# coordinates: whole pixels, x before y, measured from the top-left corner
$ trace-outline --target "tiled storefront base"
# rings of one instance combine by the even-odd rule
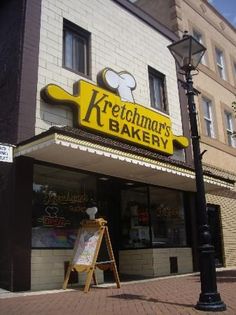
[[[177,264],[178,273],[187,273],[193,271],[192,258],[192,252],[191,248],[174,248],[166,249],[156,249],[124,250],[119,252],[119,268],[121,274],[134,275],[149,277],[171,275],[171,264],[170,262],[174,260]]]
[[[120,261],[119,264],[120,274],[137,275],[147,277],[171,275],[170,261],[170,257],[174,258],[177,263],[178,273],[187,273],[193,271],[192,262],[192,253],[191,248],[173,248],[169,249],[146,249],[128,250],[120,251],[119,256]],[[32,250],[31,259],[31,290],[61,289],[64,279],[64,263],[72,258],[72,250]],[[103,283],[104,281],[103,272],[97,268],[96,275],[98,283]],[[80,272],[78,284],[84,284],[86,274]]]
[[[31,290],[61,289],[64,279],[64,263],[70,260],[72,256],[72,250],[49,250],[32,250],[31,255]],[[96,275],[98,283],[103,283],[104,281],[103,276],[103,272],[99,270],[96,270]],[[79,280],[79,284],[84,284],[86,274],[81,272],[78,276]]]

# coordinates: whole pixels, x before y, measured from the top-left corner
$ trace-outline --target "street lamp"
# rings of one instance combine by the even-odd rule
[[[200,278],[201,284],[201,291],[198,302],[195,307],[200,310],[207,311],[224,311],[227,307],[221,299],[220,295],[217,291],[215,262],[214,253],[215,255],[214,247],[211,243],[211,236],[208,223],[208,218],[207,214],[205,192],[202,165],[202,155],[200,151],[200,146],[196,114],[196,106],[194,102],[195,89],[193,87],[193,83],[191,71],[196,69],[200,61],[206,50],[205,47],[190,35],[185,32],[182,39],[168,46],[171,53],[175,59],[179,67],[183,72],[186,81],[184,86],[188,100],[188,107],[191,131],[192,146],[193,152],[196,179],[197,197],[197,206],[199,221],[199,249],[200,253],[199,258]]]

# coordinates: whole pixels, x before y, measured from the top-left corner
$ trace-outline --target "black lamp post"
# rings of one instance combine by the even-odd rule
[[[186,82],[184,86],[188,100],[188,107],[191,131],[192,145],[195,169],[197,194],[197,206],[199,222],[199,248],[200,252],[199,259],[201,290],[199,300],[196,305],[196,309],[207,311],[224,311],[227,307],[221,299],[220,295],[217,291],[215,260],[215,255],[214,247],[211,243],[211,235],[209,229],[204,185],[202,165],[202,155],[200,151],[200,146],[197,122],[196,117],[196,106],[194,100],[195,91],[194,91],[191,71],[196,69],[200,61],[206,50],[204,46],[186,32],[185,33],[182,39],[168,46],[171,53],[174,57],[178,65],[183,72]]]

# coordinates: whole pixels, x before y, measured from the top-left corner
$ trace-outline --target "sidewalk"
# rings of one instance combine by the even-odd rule
[[[227,306],[227,310],[223,312],[204,312],[195,310],[194,307],[199,297],[200,289],[199,275],[180,276],[138,281],[130,283],[122,283],[120,290],[113,286],[105,286],[92,287],[89,293],[85,294],[81,289],[75,290],[58,290],[22,293],[0,293],[0,315],[75,315],[168,315],[216,314],[229,315],[236,315],[236,269],[226,269],[217,273],[218,292]]]

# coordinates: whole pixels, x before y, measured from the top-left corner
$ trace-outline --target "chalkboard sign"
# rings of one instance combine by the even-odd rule
[[[84,292],[88,292],[93,277],[95,284],[97,284],[94,271],[96,267],[97,267],[103,270],[109,269],[113,271],[113,272],[118,289],[120,287],[120,283],[116,265],[114,256],[110,240],[108,229],[106,225],[107,222],[103,219],[96,219],[94,220],[86,220],[82,222],[82,226],[79,230],[77,238],[75,243],[73,255],[71,262],[68,267],[65,279],[63,285],[63,289],[66,289],[70,275],[71,271],[75,270],[78,272],[87,272],[87,275],[85,285]],[[98,255],[102,241],[104,235],[109,257],[108,261],[104,261],[97,262]]]

